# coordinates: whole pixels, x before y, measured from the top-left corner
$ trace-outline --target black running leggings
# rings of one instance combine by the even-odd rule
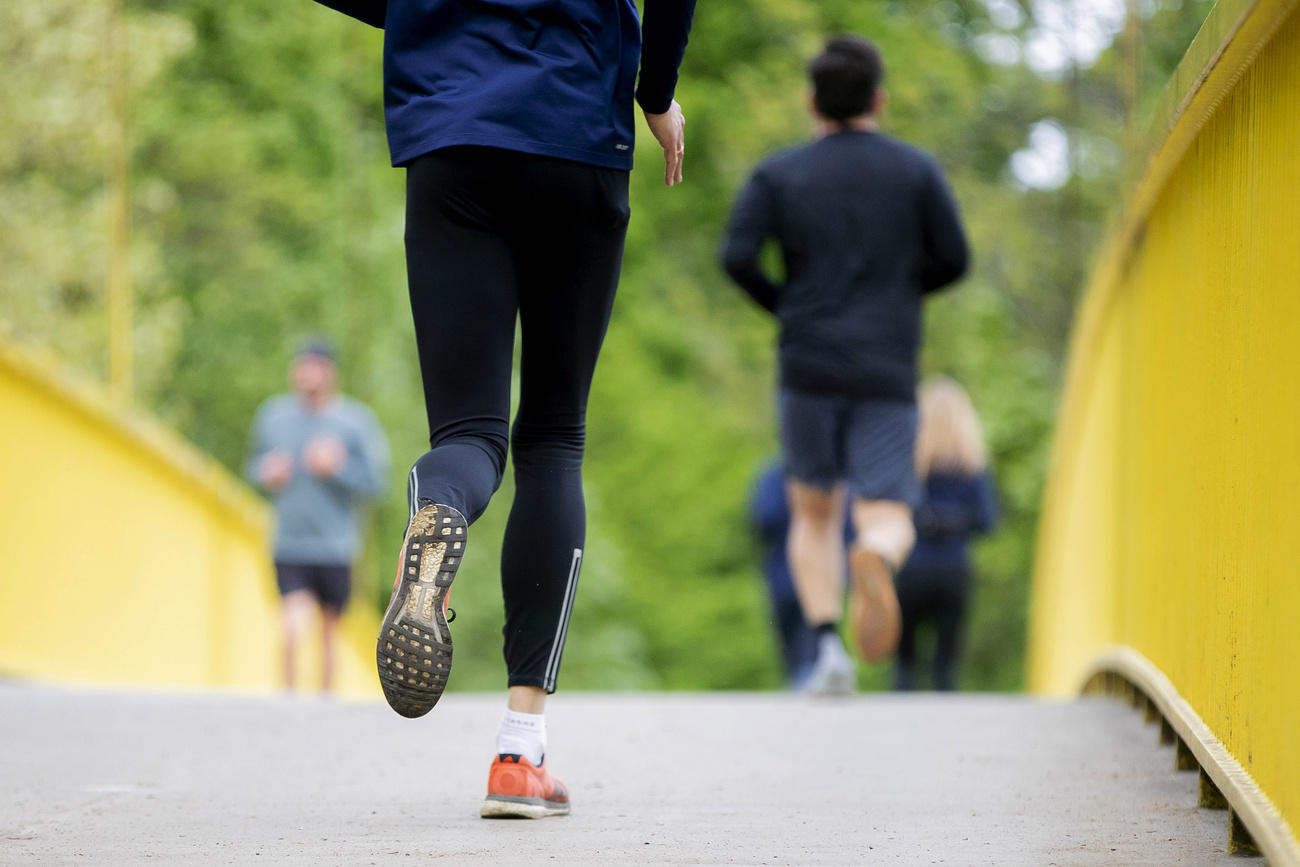
[[[509,444],[515,469],[515,495],[503,541],[501,573],[505,609],[504,652],[510,684],[554,690],[584,547],[586,517],[581,478],[587,398],[617,285],[629,212],[627,172],[497,149],[464,147],[435,151],[408,164],[406,245],[409,286],[432,448],[415,463],[409,482],[411,505],[427,500],[456,507],[472,522],[483,512],[501,480]],[[519,405],[512,430],[508,420],[516,317],[522,340]]]
[[[935,650],[933,664],[933,690],[950,691],[956,688],[960,647],[971,586],[971,573],[966,568],[950,569],[905,569],[898,574],[895,581],[901,610],[902,626],[895,662],[895,690],[912,690],[918,688],[917,665],[917,637],[919,628],[927,622],[933,622],[935,631]]]

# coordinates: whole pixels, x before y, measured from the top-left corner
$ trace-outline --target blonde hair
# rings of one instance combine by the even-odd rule
[[[987,458],[980,421],[967,393],[958,383],[947,377],[938,376],[928,378],[921,384],[918,395],[919,425],[916,449],[916,463],[918,476],[923,480],[933,472],[954,472],[966,475],[973,475],[984,470]]]

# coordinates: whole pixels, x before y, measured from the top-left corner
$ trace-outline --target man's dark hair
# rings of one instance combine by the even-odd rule
[[[875,45],[867,39],[853,35],[841,35],[830,38],[823,51],[809,63],[809,73],[813,86],[815,107],[818,113],[831,121],[844,121],[871,111],[874,95],[884,76],[884,66],[879,52]]]

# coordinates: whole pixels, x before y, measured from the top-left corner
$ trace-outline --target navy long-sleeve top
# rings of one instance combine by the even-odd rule
[[[989,473],[985,471],[974,475],[951,472],[932,472],[924,481],[923,501],[913,514],[917,535],[916,545],[904,568],[908,570],[965,570],[970,568],[969,544],[973,535],[989,532],[999,521],[999,506],[995,488]]]
[[[384,53],[385,116],[392,163],[399,166],[436,149],[461,145],[495,147],[626,170],[632,167],[634,97],[647,112],[662,113],[671,106],[696,0],[645,0],[645,24],[640,24],[634,0],[317,0],[323,4],[385,30]]]
[[[968,247],[955,202],[937,162],[918,149],[875,131],[841,131],[777,155],[761,164],[736,200],[722,251],[724,269],[757,303],[779,317],[781,382],[785,388],[857,398],[914,400],[922,296],[956,281],[968,267]],[[778,242],[786,270],[784,281],[774,280],[759,267],[760,253],[769,239]]]

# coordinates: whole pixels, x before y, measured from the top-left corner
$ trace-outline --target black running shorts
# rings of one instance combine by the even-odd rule
[[[341,612],[348,600],[351,588],[350,564],[306,564],[275,561],[278,588],[282,596],[295,591],[308,590],[314,595],[322,606]]]

